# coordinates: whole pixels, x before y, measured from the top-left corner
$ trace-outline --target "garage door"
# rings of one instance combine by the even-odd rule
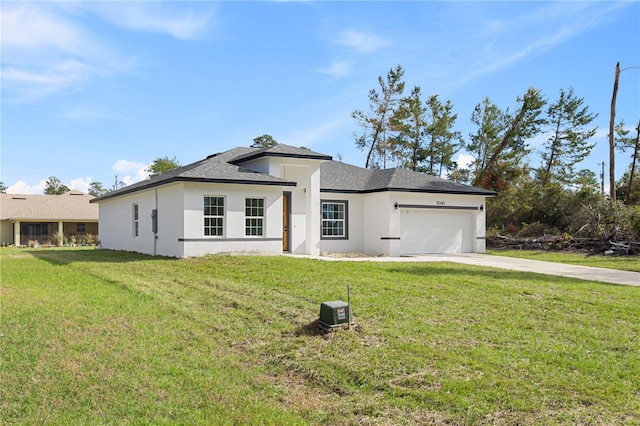
[[[420,209],[401,209],[401,255],[432,253],[450,253],[473,252],[473,243],[475,238],[474,227],[475,212],[465,210],[442,210]]]

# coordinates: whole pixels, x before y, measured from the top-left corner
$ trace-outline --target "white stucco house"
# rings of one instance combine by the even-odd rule
[[[98,204],[101,248],[177,257],[199,256],[219,252],[250,252],[279,254],[284,253],[317,255],[325,253],[360,253],[395,256],[428,253],[485,252],[485,202],[494,192],[402,169],[370,170],[335,161],[329,156],[306,149],[279,144],[265,149],[240,147],[214,155],[164,174],[123,188],[91,201]]]

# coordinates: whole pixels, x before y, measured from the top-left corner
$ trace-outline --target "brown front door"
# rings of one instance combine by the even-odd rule
[[[283,232],[283,246],[282,250],[286,252],[290,251],[289,245],[290,237],[289,239],[290,206],[290,202],[291,192],[283,192],[283,216],[282,220]]]

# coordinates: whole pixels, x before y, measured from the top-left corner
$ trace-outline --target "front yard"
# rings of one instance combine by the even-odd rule
[[[421,424],[640,424],[640,291],[636,288],[447,263],[327,262],[296,258],[222,255],[180,260],[84,248],[32,249],[1,248],[0,278],[2,283],[0,424]],[[316,326],[321,301],[345,299],[350,283],[356,328],[323,335]]]

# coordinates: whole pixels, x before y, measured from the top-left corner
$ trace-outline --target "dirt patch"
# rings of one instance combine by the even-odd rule
[[[369,255],[364,253],[356,252],[344,253],[324,252],[321,257],[342,258],[371,258],[390,257],[382,254],[380,255]]]

